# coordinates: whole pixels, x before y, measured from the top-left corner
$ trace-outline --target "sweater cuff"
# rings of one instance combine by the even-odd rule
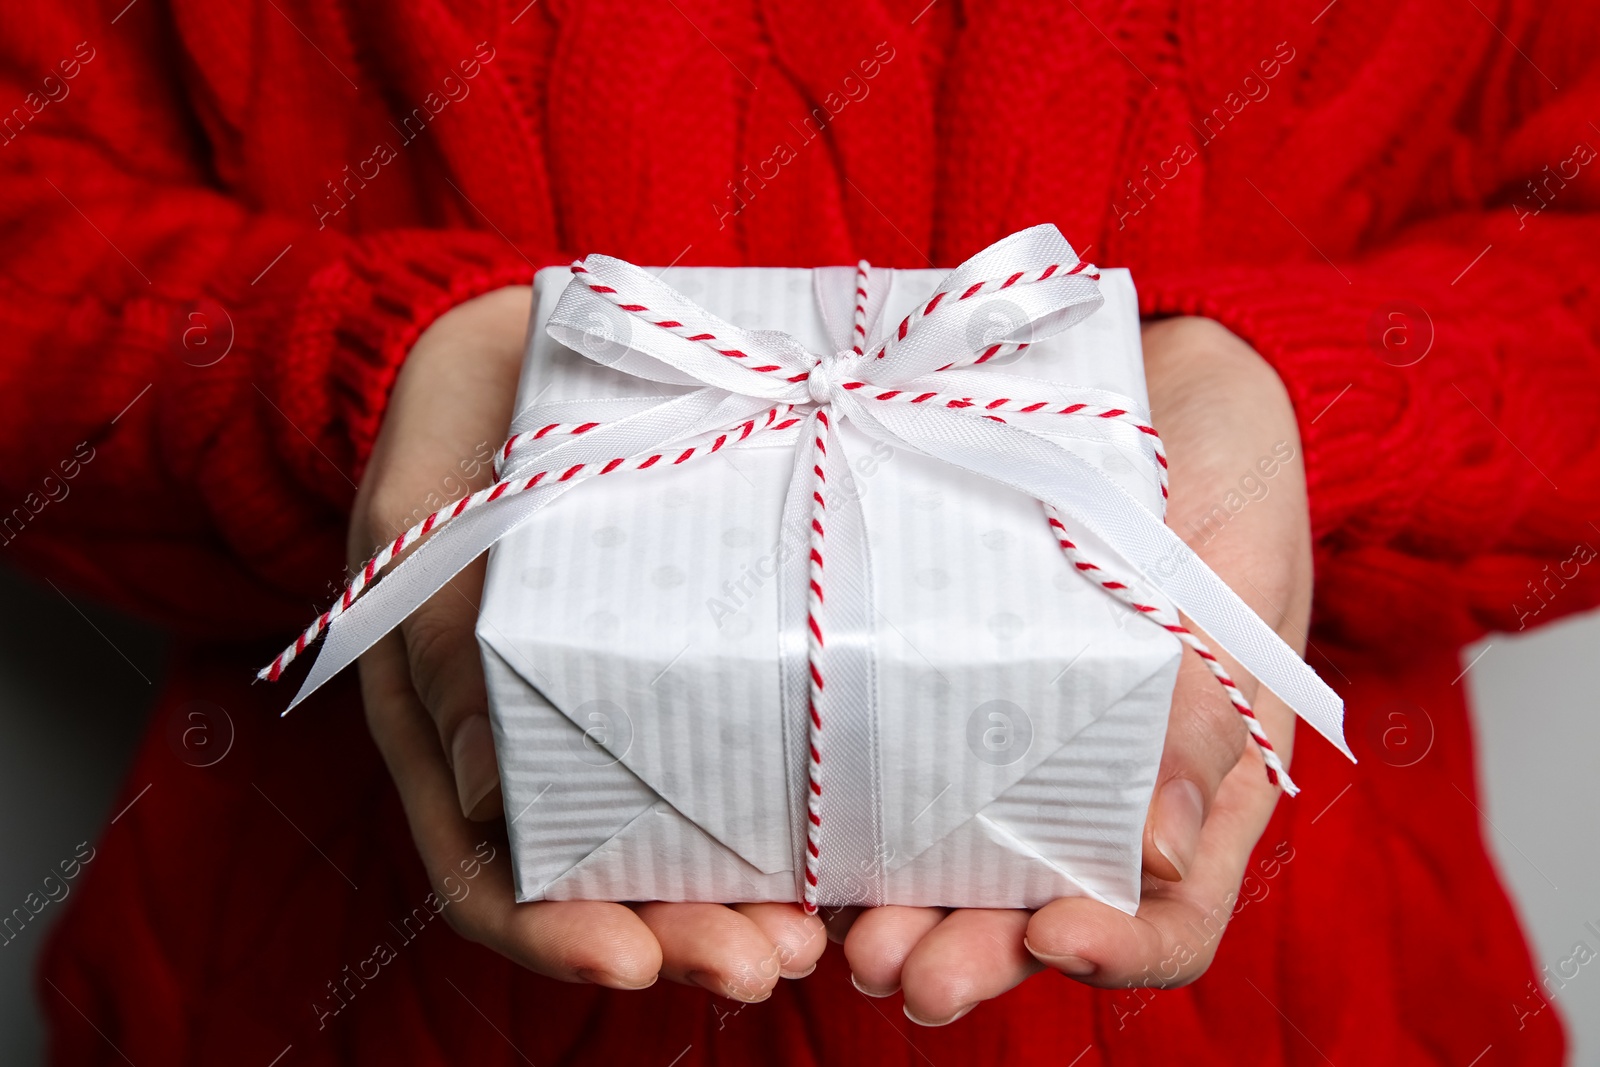
[[[348,507],[374,444],[399,367],[421,333],[446,311],[472,298],[506,286],[530,283],[535,267],[527,258],[492,235],[459,231],[394,231],[347,241],[346,253],[297,272],[285,270],[276,281],[284,299],[258,303],[256,314],[274,318],[286,313],[287,320],[240,324],[282,338],[281,347],[263,369],[273,384],[268,397],[291,425],[279,438],[282,450],[306,487],[342,509]],[[345,477],[328,478],[330,463]]]
[[[1351,285],[1327,281],[1325,266],[1283,265],[1271,268],[1211,268],[1202,273],[1147,276],[1138,279],[1141,311],[1145,316],[1192,315],[1214,319],[1242,338],[1269,362],[1285,384],[1295,410],[1303,449],[1314,541],[1325,546],[1330,537],[1385,541],[1404,527],[1410,509],[1405,493],[1394,492],[1385,472],[1404,469],[1406,456],[1423,455],[1434,428],[1427,412],[1407,412],[1413,392],[1403,370],[1425,354],[1433,330],[1420,308],[1395,305],[1391,292],[1368,292],[1359,279]]]
[[[353,459],[353,477],[358,483],[382,420],[399,367],[420,335],[441,315],[465,301],[506,286],[531,284],[533,267],[500,243],[484,249],[481,238],[462,242],[458,236],[438,247],[438,242],[371,250],[350,260],[351,275],[369,298],[360,304],[347,306],[335,331],[340,344],[331,368],[331,386],[340,400],[339,415]]]

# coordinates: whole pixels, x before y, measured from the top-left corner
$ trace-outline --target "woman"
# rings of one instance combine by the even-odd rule
[[[399,12],[354,0],[287,0],[225,8],[183,0],[18,11],[0,52],[12,118],[5,120],[5,488],[20,499],[86,441],[100,458],[9,547],[19,562],[190,633],[127,790],[150,789],[108,832],[42,965],[58,1063],[1069,1063],[1558,1063],[1563,1040],[1480,835],[1458,648],[1479,634],[1592,606],[1600,586],[1575,560],[1594,539],[1598,299],[1593,287],[1597,15],[1584,5],[1345,1],[1288,13],[1238,4],[749,3],[416,3]],[[1025,913],[884,908],[821,923],[788,906],[513,904],[471,621],[480,568],[365,657],[359,674],[280,722],[288,692],[243,682],[337,585],[340,558],[360,560],[430,496],[478,483],[506,425],[533,269],[596,250],[642,263],[952,265],[1001,235],[1048,220],[1097,263],[1130,266],[1140,290],[1153,412],[1173,459],[1170,523],[1346,697],[1358,769],[1313,737],[1294,753],[1303,798],[1278,804],[1237,721],[1191,656],[1182,676],[1145,843],[1146,899],[1134,921],[1077,899]],[[238,735],[222,760],[195,759],[166,726],[196,707],[222,708]],[[1262,719],[1287,751],[1293,719],[1261,692]]]

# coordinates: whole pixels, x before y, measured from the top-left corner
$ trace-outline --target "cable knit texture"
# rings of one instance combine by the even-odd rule
[[[1580,0],[1366,0],[1253,6],[1234,0],[1087,0],[1066,4],[905,0],[458,0],[241,0],[73,0],[12,10],[0,47],[0,323],[1,546],[14,562],[191,634],[126,794],[150,789],[107,833],[44,960],[56,1063],[865,1063],[1558,1063],[1563,1040],[1479,835],[1472,755],[1455,650],[1488,629],[1542,623],[1600,600],[1599,517],[1600,296],[1595,289],[1600,10]],[[282,694],[245,686],[250,666],[325,599],[341,572],[344,521],[399,364],[415,337],[446,308],[580,253],[605,252],[643,263],[952,265],[1009,231],[1051,220],[1096,263],[1132,267],[1146,314],[1206,314],[1248,339],[1278,370],[1292,395],[1304,440],[1318,571],[1314,662],[1348,699],[1357,770],[1306,739],[1294,769],[1308,796],[1281,805],[1252,862],[1245,898],[1210,975],[1183,991],[1095,991],[1046,974],[941,1032],[923,1031],[851,990],[836,952],[813,976],[743,1010],[669,983],[628,996],[537,979],[433,923],[414,937],[398,926],[428,887],[348,681],[281,723]],[[226,761],[202,770],[176,759],[163,724],[193,698],[227,707],[240,733]],[[1398,757],[1390,745],[1396,714],[1428,740]],[[378,943],[396,956],[373,973]]]

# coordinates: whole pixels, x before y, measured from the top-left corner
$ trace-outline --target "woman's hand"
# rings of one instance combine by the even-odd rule
[[[925,1025],[945,1025],[1047,966],[1102,988],[1182,985],[1204,974],[1216,951],[1250,856],[1279,796],[1236,711],[1198,657],[1186,649],[1179,673],[1164,751],[1144,838],[1144,890],[1134,918],[1088,898],[1059,899],[1036,912],[970,909],[951,911],[890,906],[838,917],[831,925],[835,937],[846,928],[844,948],[858,988],[878,997],[903,988],[906,1015]],[[1292,647],[1303,652],[1312,586],[1308,508],[1295,416],[1281,381],[1254,350],[1215,321],[1178,317],[1145,326],[1143,340],[1153,420],[1165,443],[1171,465],[1168,523]],[[1293,749],[1294,715],[1224,656],[1286,765]]]
[[[826,944],[820,922],[792,904],[723,905],[652,903],[633,907],[603,902],[515,903],[508,860],[492,863],[487,884],[445,912],[458,932],[537,972],[563,980],[632,990],[650,985],[661,975],[746,1002],[766,999],[778,979],[810,973]],[[483,823],[501,818],[502,803],[474,625],[484,577],[481,560],[460,573],[401,626],[361,657],[360,673],[368,724],[401,795],[415,841],[436,890],[486,835]],[[531,300],[530,288],[507,288],[462,304],[441,317],[418,338],[401,371],[353,510],[348,548],[353,565],[361,565],[376,548],[422,517],[429,496],[444,501],[493,483],[490,458],[508,430]]]
[[[1061,899],[1036,912],[883,908],[862,913],[849,929],[844,948],[859,986],[881,996],[903,986],[908,1015],[930,1024],[948,1022],[1048,965],[1096,986],[1180,985],[1204,973],[1217,941],[1195,944],[1189,930],[1226,921],[1248,857],[1277,799],[1238,716],[1196,656],[1185,653],[1144,845],[1146,889],[1135,918],[1088,899]],[[1310,604],[1309,534],[1295,418],[1280,381],[1251,349],[1215,322],[1177,318],[1146,327],[1144,341],[1153,415],[1172,462],[1169,522],[1291,644],[1301,648]],[[501,866],[489,887],[448,911],[457,930],[541,974],[621,988],[643,988],[663,975],[745,1001],[766,999],[777,979],[809,973],[825,945],[819,922],[793,905],[514,903],[509,867]],[[464,571],[360,661],[368,724],[399,788],[420,854],[436,887],[468,856],[502,807],[474,626],[483,577],[482,561]],[[418,518],[418,503],[490,484],[489,456],[508,430],[531,292],[517,287],[469,301],[443,316],[418,339],[397,381],[352,517],[349,550],[354,564]],[[1287,763],[1294,716],[1263,690],[1256,710]],[[1268,491],[1221,525],[1202,523],[1230,493],[1265,484]],[[1230,661],[1230,670],[1254,699],[1256,685]],[[1268,482],[1259,462],[1275,467]]]

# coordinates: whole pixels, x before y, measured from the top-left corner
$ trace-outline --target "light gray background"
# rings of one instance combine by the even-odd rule
[[[148,628],[0,570],[0,776],[0,913],[9,912],[81,841],[95,839],[116,812],[110,809],[158,686],[163,641]],[[1580,941],[1600,952],[1600,941],[1583,927],[1587,921],[1600,928],[1600,836],[1595,833],[1600,794],[1596,755],[1600,750],[1600,612],[1522,636],[1497,636],[1464,653],[1462,679],[1476,701],[1480,757],[1487,786],[1487,838],[1533,937],[1537,965],[1556,964]],[[16,941],[0,948],[0,1064],[39,1063],[43,1044],[30,971],[46,928],[62,908],[50,904]],[[1573,1064],[1600,1064],[1600,967],[1584,967],[1556,998],[1573,1038]]]

